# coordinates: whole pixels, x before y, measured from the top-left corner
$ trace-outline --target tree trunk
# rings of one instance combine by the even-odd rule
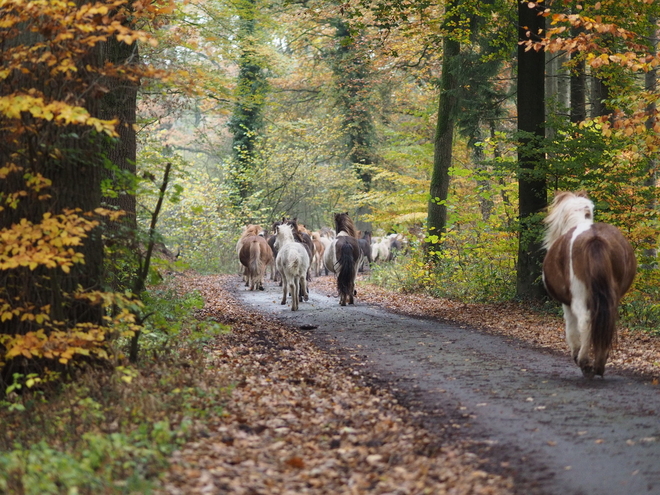
[[[106,203],[126,212],[124,222],[133,229],[137,228],[136,219],[136,200],[135,193],[122,177],[122,172],[127,172],[132,175],[136,175],[136,135],[135,131],[138,84],[125,80],[112,79],[105,83],[109,91],[100,103],[99,116],[103,119],[110,119],[117,118],[119,123],[116,129],[120,138],[108,147],[107,157],[118,170],[109,170],[106,175],[117,184],[118,196],[103,198]],[[115,65],[134,65],[139,62],[138,47],[137,42],[130,45],[112,38],[100,46],[100,59],[109,61]]]
[[[607,101],[610,97],[609,88],[606,81],[598,77],[592,77],[592,117],[596,117],[608,115],[612,113],[612,110],[607,106]]]
[[[264,62],[259,54],[256,38],[257,28],[257,6],[255,0],[245,0],[240,3],[239,14],[239,28],[236,42],[240,45],[239,71],[235,95],[236,101],[233,114],[229,123],[229,128],[233,135],[233,148],[235,165],[231,179],[234,185],[236,196],[234,202],[238,207],[253,191],[252,177],[252,171],[254,164],[257,139],[263,127],[263,109],[268,88],[268,84],[264,69]]]
[[[540,148],[541,141],[544,137],[545,105],[544,97],[545,69],[545,57],[543,52],[533,50],[525,51],[525,45],[518,45],[518,70],[517,93],[518,131],[527,134],[520,138],[518,149],[519,175],[519,212],[520,226],[516,293],[519,298],[530,299],[541,299],[545,294],[541,280],[541,268],[543,257],[541,249],[541,225],[540,213],[547,205],[547,190],[545,170],[545,157]],[[544,30],[544,19],[536,9],[529,8],[527,3],[518,3],[519,29],[519,40],[524,41],[529,39],[527,32],[534,38]]]
[[[570,122],[577,123],[584,121],[587,117],[586,106],[586,66],[581,52],[575,52],[571,54],[571,60],[573,63],[570,79]],[[571,36],[576,37],[580,31],[574,29]]]
[[[445,35],[443,42],[443,61],[438,109],[438,116],[434,144],[434,157],[430,188],[430,199],[428,205],[427,230],[428,235],[436,235],[440,237],[446,232],[447,216],[446,202],[448,195],[450,178],[448,173],[452,163],[453,140],[457,102],[456,91],[458,83],[454,68],[460,53],[460,43]],[[457,2],[450,2],[446,8],[449,13],[455,8]]]
[[[343,130],[348,160],[355,170],[362,183],[362,189],[368,192],[371,188],[372,173],[367,166],[375,163],[376,157],[374,144],[375,138],[375,129],[371,112],[369,80],[370,78],[369,57],[365,52],[360,35],[352,36],[348,25],[343,19],[334,19],[332,24],[335,28],[336,49],[332,55],[333,59],[332,63],[335,81],[335,93],[338,106],[343,118]]]
[[[657,172],[658,160],[655,155],[651,155],[648,159],[647,178],[644,184],[651,190],[648,195],[649,201],[647,207],[649,211],[656,211],[657,207],[655,190],[657,181]],[[654,237],[645,239],[647,246],[642,253],[647,259],[646,266],[651,267],[656,267],[657,249],[657,241]],[[645,90],[651,94],[655,94],[657,90],[657,69],[654,67],[645,74]],[[657,107],[656,102],[650,102],[646,109],[648,116],[645,125],[649,131],[653,129],[657,121],[656,115]],[[657,57],[657,42],[658,30],[655,28],[657,20],[652,18],[650,23],[653,27],[650,34],[650,39],[654,41],[650,53]]]

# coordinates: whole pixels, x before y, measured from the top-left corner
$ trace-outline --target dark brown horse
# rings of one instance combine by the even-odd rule
[[[370,269],[372,261],[373,261],[371,252],[372,232],[370,231],[365,231],[362,236],[358,240],[362,253],[363,257],[363,261],[360,265],[359,269],[360,273],[366,269]]]
[[[633,249],[617,228],[607,224],[593,222],[593,204],[584,193],[561,192],[555,197],[545,222],[547,226],[544,245],[548,251],[543,264],[543,280],[549,294],[563,305],[566,328],[566,338],[574,360],[580,367],[585,377],[591,378],[595,375],[603,376],[606,362],[616,336],[616,322],[619,302],[633,282],[637,265]],[[593,363],[590,354],[592,348],[594,356]]]
[[[347,213],[337,213],[334,217],[337,237],[326,251],[324,257],[324,263],[327,269],[337,275],[337,288],[340,299],[340,305],[354,304],[355,286],[355,281],[362,256],[361,250],[357,239],[355,226]]]

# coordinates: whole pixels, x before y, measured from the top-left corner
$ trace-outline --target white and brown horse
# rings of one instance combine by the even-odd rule
[[[355,284],[358,268],[361,263],[362,253],[356,237],[356,229],[352,221],[347,213],[337,213],[334,218],[337,237],[326,250],[324,256],[324,262],[326,269],[337,275],[337,288],[340,299],[340,305],[354,304]]]
[[[251,290],[264,290],[263,283],[267,265],[273,262],[273,253],[265,238],[259,235],[251,235],[242,240],[239,256],[239,260],[244,269],[244,274],[247,284]]]
[[[616,337],[616,323],[619,302],[630,287],[636,273],[637,262],[632,247],[616,227],[608,224],[593,222],[593,204],[584,193],[561,192],[556,195],[545,221],[547,227],[544,242],[547,252],[543,265],[543,280],[549,295],[563,304],[566,338],[575,362],[581,369],[585,377],[591,378],[595,375],[603,376],[606,362]],[[593,362],[589,353],[592,348],[594,357]]]

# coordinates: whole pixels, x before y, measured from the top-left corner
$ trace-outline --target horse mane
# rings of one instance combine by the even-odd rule
[[[285,224],[290,225],[293,238],[296,242],[300,242],[300,243],[304,242],[300,229],[297,222],[297,218],[292,218],[294,219],[289,219],[284,222]]]
[[[549,208],[550,212],[544,220],[546,226],[546,230],[543,242],[543,248],[547,249],[560,237],[573,228],[581,224],[593,224],[593,211],[594,207],[593,202],[589,200],[585,192],[581,191],[576,193],[564,191],[557,193]]]
[[[347,212],[345,213],[336,213],[334,217],[335,223],[335,229],[337,233],[343,231],[350,236],[356,238],[356,229],[353,222],[350,218]]]
[[[253,235],[257,236],[258,235],[262,232],[262,230],[260,226],[255,224],[249,224],[245,226],[243,231],[239,239],[243,239],[249,236]]]
[[[291,225],[287,223],[283,223],[277,226],[276,235],[284,238],[284,240],[293,241],[294,239],[294,231]]]

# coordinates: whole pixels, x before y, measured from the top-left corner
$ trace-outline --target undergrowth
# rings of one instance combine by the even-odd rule
[[[103,369],[86,369],[68,383],[47,384],[30,377],[18,376],[0,404],[0,494],[148,494],[157,486],[157,475],[166,468],[168,457],[182,443],[203,431],[202,421],[221,413],[223,401],[228,397],[230,380],[219,376],[207,367],[205,345],[226,328],[212,321],[198,321],[193,314],[203,305],[199,294],[178,297],[170,290],[154,289],[145,298],[146,309],[153,314],[145,321],[140,362],[132,367],[120,356],[114,366]]]
[[[368,282],[401,292],[426,294],[438,298],[444,298],[469,303],[494,303],[514,300],[516,288],[516,271],[514,254],[505,250],[495,251],[491,250],[488,258],[484,257],[484,246],[464,245],[459,249],[445,249],[437,252],[437,261],[433,262],[426,260],[421,249],[417,247],[387,263],[373,264]],[[636,331],[641,331],[660,337],[660,269],[639,268],[634,285],[622,300],[619,310],[621,326]],[[560,304],[549,299],[533,307],[536,310],[557,315],[562,315]]]
[[[426,260],[420,246],[414,246],[405,253],[398,256],[391,262],[372,265],[370,282],[405,293],[423,293],[435,297],[463,301],[487,303],[498,302],[512,299],[515,294],[515,263],[503,247],[500,251],[492,250],[486,259],[484,255],[487,241],[472,244],[462,243],[459,248],[446,248],[436,252],[437,261],[433,262]]]

